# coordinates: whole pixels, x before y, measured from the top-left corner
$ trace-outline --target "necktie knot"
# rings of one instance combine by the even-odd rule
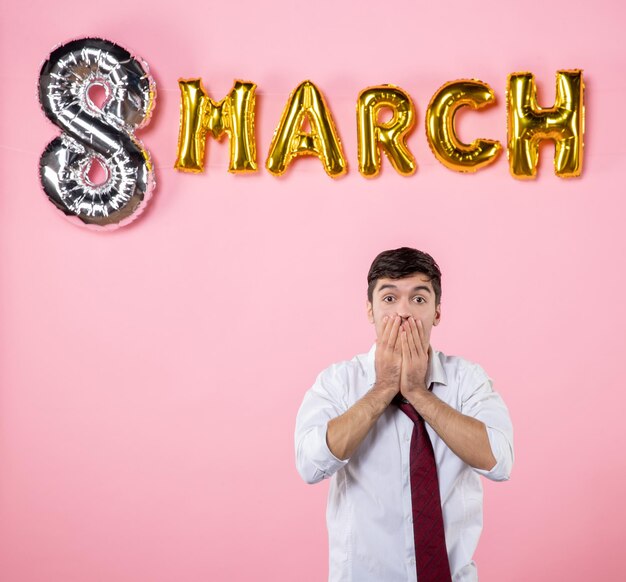
[[[414,423],[416,423],[422,420],[421,416],[417,412],[414,407],[399,394],[397,394],[393,401]]]

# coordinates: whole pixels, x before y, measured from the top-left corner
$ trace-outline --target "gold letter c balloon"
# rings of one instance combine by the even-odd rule
[[[498,141],[483,139],[478,139],[469,144],[462,143],[456,134],[454,120],[458,109],[464,106],[468,106],[475,110],[491,105],[495,102],[495,95],[492,89],[486,84],[476,80],[458,80],[444,84],[435,94],[428,107],[426,115],[426,130],[428,142],[436,158],[444,165],[450,169],[462,172],[473,172],[494,162],[501,150],[501,145]]]

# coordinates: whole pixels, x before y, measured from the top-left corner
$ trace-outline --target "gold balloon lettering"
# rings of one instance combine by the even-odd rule
[[[347,166],[335,126],[323,96],[317,87],[310,81],[305,81],[299,85],[291,95],[284,110],[282,117],[273,137],[266,163],[266,167],[271,174],[281,176],[294,157],[302,155],[315,155],[321,160],[325,170],[329,176],[335,178],[347,172]],[[302,131],[306,121],[310,125],[310,131]]]
[[[461,172],[473,172],[494,162],[501,151],[501,145],[498,141],[483,139],[474,140],[471,144],[466,144],[460,141],[455,130],[455,116],[460,107],[468,106],[475,110],[491,105],[495,102],[495,95],[492,89],[486,84],[476,80],[460,80],[444,84],[434,95],[428,107],[426,115],[426,132],[429,145],[436,158],[449,169]]]
[[[555,142],[554,173],[563,178],[579,176],[582,170],[584,123],[584,84],[581,70],[556,71],[556,103],[550,108],[541,108],[537,102],[537,90],[532,73],[514,73],[509,76],[507,90],[508,155],[510,172],[514,178],[527,179],[536,177],[540,142],[549,138]],[[257,171],[255,133],[255,83],[236,81],[230,93],[219,102],[211,100],[204,90],[200,79],[179,80],[181,94],[179,139],[175,169],[200,173],[204,170],[206,142],[209,132],[216,140],[228,135],[230,145],[230,171],[235,173]],[[323,94],[311,81],[304,81],[290,95],[272,139],[265,166],[274,177],[283,175],[294,158],[304,155],[317,156],[329,176],[335,178],[347,172],[347,164],[334,121]],[[396,171],[405,177],[416,172],[417,164],[407,145],[407,137],[414,128],[416,118],[415,107],[409,95],[398,87],[386,84],[366,88],[358,94],[357,103],[358,172],[369,179],[380,174],[382,149]],[[495,94],[489,85],[477,80],[461,79],[444,84],[433,96],[426,111],[425,120],[427,141],[435,157],[449,169],[460,172],[473,172],[494,163],[503,147],[498,141],[480,138],[466,145],[458,136],[455,121],[457,112],[463,107],[479,110],[495,104]],[[382,120],[384,110],[391,110],[391,119]]]
[[[380,147],[384,151],[395,170],[402,175],[407,176],[413,174],[417,167],[413,156],[406,145],[406,139],[415,124],[415,110],[409,95],[399,88],[391,85],[381,85],[363,90],[359,95],[357,102],[357,128],[359,171],[364,177],[374,177],[379,173],[381,164]],[[387,108],[392,110],[393,114],[391,119],[385,122],[379,120],[381,110]]]
[[[228,136],[230,144],[230,160],[229,171],[235,173],[257,171],[254,124],[256,84],[240,81],[235,81],[233,88],[225,98],[218,102],[211,100],[204,90],[200,79],[179,80],[181,95],[180,123],[177,158],[175,165],[175,169],[193,172],[202,172],[204,167],[206,141],[209,133],[216,139],[221,139],[224,135]]]
[[[508,148],[510,172],[514,177],[524,179],[535,178],[537,170],[539,142],[545,139],[552,139],[555,143],[555,154],[554,163],[555,173],[561,177],[572,177],[580,175],[582,168],[582,160],[584,121],[584,106],[583,99],[584,85],[581,70],[563,71],[556,73],[556,98],[553,108],[541,108],[537,103],[537,91],[532,73],[516,73],[509,76],[507,95],[508,127]]]

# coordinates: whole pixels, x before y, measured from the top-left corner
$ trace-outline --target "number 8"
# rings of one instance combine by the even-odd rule
[[[43,188],[52,203],[75,222],[97,228],[110,230],[129,223],[142,212],[151,196],[155,184],[153,168],[149,154],[134,134],[134,130],[147,125],[156,100],[156,84],[149,74],[147,64],[112,42],[101,39],[90,38],[72,41],[55,49],[42,67],[39,79],[39,99],[46,116],[64,132],[48,145],[40,158],[40,177]],[[106,178],[102,184],[93,184],[88,175],[92,164],[97,160],[104,167]],[[98,84],[104,88],[105,98],[101,108],[94,104],[89,91]]]

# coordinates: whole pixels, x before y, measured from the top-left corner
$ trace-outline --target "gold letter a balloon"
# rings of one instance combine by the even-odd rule
[[[306,81],[297,87],[290,97],[271,144],[266,164],[268,171],[277,176],[282,175],[294,157],[302,155],[315,155],[321,160],[328,175],[335,178],[345,173],[347,166],[332,118],[322,94],[312,82]],[[311,132],[303,132],[303,124],[308,120]]]

